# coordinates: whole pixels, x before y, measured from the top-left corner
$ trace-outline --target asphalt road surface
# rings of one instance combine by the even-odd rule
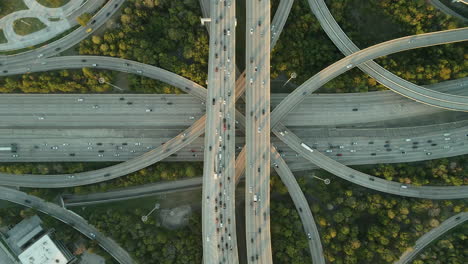
[[[210,47],[208,77],[208,91],[206,103],[206,119],[204,153],[202,219],[203,259],[204,263],[238,263],[237,245],[235,219],[235,186],[234,182],[235,164],[235,82],[235,29],[236,25],[235,10],[235,1],[210,1],[210,12],[211,21],[209,25]]]

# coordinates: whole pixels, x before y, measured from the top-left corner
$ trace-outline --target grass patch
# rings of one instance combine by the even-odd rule
[[[13,22],[13,28],[16,33],[23,36],[33,33],[45,28],[46,26],[45,24],[41,22],[38,18],[29,17],[27,18],[22,18],[17,20]]]
[[[2,29],[0,29],[0,44],[6,43],[8,42],[4,34]]]
[[[37,0],[38,3],[46,7],[53,8],[55,8],[63,6],[69,2],[71,1],[69,0]]]
[[[20,10],[25,10],[29,8],[24,4],[23,0],[2,0],[0,6],[0,19],[9,14]]]
[[[48,20],[52,22],[56,22],[61,20],[61,18],[48,18]]]

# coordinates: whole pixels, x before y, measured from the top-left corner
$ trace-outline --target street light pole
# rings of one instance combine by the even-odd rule
[[[287,85],[290,81],[291,79],[295,79],[297,76],[296,72],[292,72],[289,79],[283,84],[283,87]]]
[[[145,222],[147,221],[149,216],[156,210],[160,208],[160,204],[158,203],[156,203],[154,208],[146,215],[142,216],[141,219],[144,223]]]
[[[327,185],[331,183],[330,179],[326,178],[327,179],[323,179],[317,176],[313,175],[312,176],[312,177],[318,179],[322,181]]]
[[[99,83],[103,84],[107,84],[119,90],[123,91],[124,89],[121,88],[106,81],[103,77],[99,77],[98,80]]]

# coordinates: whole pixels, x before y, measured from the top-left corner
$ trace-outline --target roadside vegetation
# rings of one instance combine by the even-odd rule
[[[320,176],[331,179],[331,184],[325,185],[317,180],[309,177],[299,177],[298,181],[307,198],[320,234],[326,261],[330,263],[344,264],[367,263],[392,263],[421,236],[454,214],[468,210],[465,200],[431,200],[407,198],[375,192],[347,182],[323,172]],[[286,188],[280,181],[279,177],[274,176],[272,180],[272,192],[280,195],[272,195],[272,231],[274,262],[279,263],[311,263],[308,252],[307,235],[303,230],[293,204],[286,192]]]
[[[464,155],[454,157],[424,161],[420,162],[404,163],[382,164],[372,166],[371,169],[364,169],[365,172],[388,180],[420,186],[423,185],[438,185],[455,186],[468,185],[468,155]],[[371,166],[363,166],[367,168]]]
[[[146,222],[142,222],[141,217],[149,212],[151,208],[145,209],[141,206],[131,207],[133,208],[116,206],[109,208],[102,206],[97,206],[78,212],[81,215],[102,232],[110,236],[120,245],[130,253],[137,263],[146,263],[150,264],[163,263],[183,264],[190,263],[202,263],[202,249],[201,236],[202,238],[201,216],[199,212],[193,212],[188,221],[188,225],[174,230],[170,230],[162,226],[156,212],[150,216]]]
[[[443,235],[441,238],[424,249],[420,254],[411,264],[461,264],[466,263],[468,255],[466,245],[468,237],[468,223],[466,222],[459,227],[452,230],[448,233]]]
[[[76,18],[76,19],[78,23],[79,24],[84,27],[87,26],[88,23],[91,19],[93,15],[89,13],[84,13],[82,14]]]
[[[9,14],[17,11],[29,9],[28,8],[24,3],[23,0],[2,0],[0,4],[0,19]]]
[[[113,88],[109,85],[105,83],[101,84],[98,80],[100,77],[104,78],[107,82],[111,82],[113,75],[111,71],[99,71],[88,68],[84,68],[81,70],[67,70],[44,72],[19,75],[14,75],[6,77],[0,79],[0,93],[95,93],[110,92]]]
[[[46,25],[37,18],[32,17],[28,17],[26,18],[21,18],[13,22],[13,30],[14,30],[16,34],[24,36],[36,32],[45,28],[46,28]]]
[[[36,0],[38,3],[46,7],[53,8],[55,8],[63,6],[69,2],[71,1],[69,0]]]
[[[344,31],[361,49],[379,43],[396,38],[411,35],[456,28],[463,26],[458,20],[448,17],[428,4],[423,0],[411,1],[388,0],[378,1],[345,0],[343,1],[325,1],[332,14]],[[292,81],[299,85],[327,66],[344,57],[329,39],[312,13],[308,1],[295,1],[289,18],[272,55],[272,79],[282,75],[289,77],[292,72],[297,73],[297,78]],[[380,65],[405,79],[420,85],[435,83],[446,80],[461,78],[468,76],[468,71],[465,65],[468,55],[463,44],[449,44],[403,52],[376,60]],[[364,92],[382,90],[387,90],[372,78],[357,69],[353,69],[328,83],[319,91],[324,93],[347,92]],[[292,88],[286,88],[274,92],[290,92]]]
[[[127,0],[123,6],[117,28],[107,31],[102,35],[95,35],[90,39],[83,41],[80,45],[80,54],[97,55],[103,55],[128,59],[160,67],[180,75],[198,83],[203,86],[207,77],[208,47],[208,36],[205,27],[200,26],[201,11],[199,7],[199,2],[194,0],[186,1],[173,1],[169,0],[151,1]],[[181,93],[173,88],[162,87],[155,81],[141,76],[130,76],[130,87],[132,91],[148,93]]]

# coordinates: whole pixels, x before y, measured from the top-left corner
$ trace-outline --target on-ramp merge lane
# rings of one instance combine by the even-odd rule
[[[309,242],[309,249],[313,264],[325,264],[325,261],[320,236],[308,203],[303,193],[294,176],[281,156],[276,150],[275,146],[271,145],[271,157],[274,168],[287,188],[300,217],[303,225],[304,231],[306,232]]]

